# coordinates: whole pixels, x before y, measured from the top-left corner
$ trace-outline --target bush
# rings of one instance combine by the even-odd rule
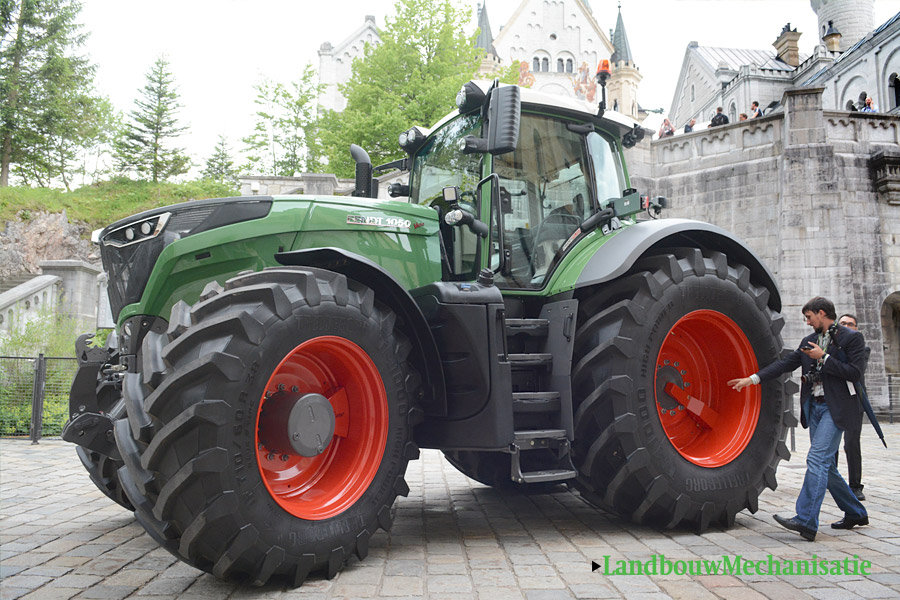
[[[42,353],[47,357],[58,357],[63,360],[49,358],[46,362],[46,372],[44,392],[43,436],[59,436],[68,417],[68,395],[77,365],[75,359],[75,342],[81,330],[79,321],[71,317],[57,315],[43,310],[37,319],[27,322],[20,328],[11,322],[11,333],[4,337],[0,337],[0,356],[21,358],[0,358],[0,436],[28,436],[31,419],[31,407],[34,379],[34,360],[28,360]],[[109,330],[100,330],[95,337],[94,343],[98,345],[104,344]]]

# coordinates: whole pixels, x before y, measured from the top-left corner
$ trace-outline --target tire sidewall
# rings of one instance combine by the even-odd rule
[[[730,318],[744,332],[753,348],[758,366],[764,366],[778,357],[779,345],[766,309],[760,311],[751,295],[740,290],[733,282],[708,274],[700,277],[686,276],[681,283],[669,286],[664,291],[661,299],[647,307],[644,326],[639,328],[634,339],[639,340],[638,357],[630,362],[629,374],[634,382],[635,412],[638,422],[638,443],[647,449],[656,470],[669,478],[673,492],[687,494],[697,501],[725,502],[741,495],[741,491],[756,485],[771,462],[783,429],[782,419],[783,401],[774,382],[763,382],[759,416],[751,439],[739,455],[727,464],[719,467],[705,467],[697,465],[684,458],[670,442],[660,420],[655,397],[655,377],[656,365],[663,341],[679,319],[696,310],[713,310]],[[734,378],[748,375],[734,371]]]
[[[252,353],[240,354],[245,364],[245,372],[240,382],[223,385],[224,398],[236,398],[231,404],[230,422],[220,429],[220,443],[229,450],[229,471],[233,479],[230,487],[238,496],[238,509],[243,515],[239,520],[247,523],[272,525],[258,529],[267,542],[284,548],[291,553],[308,553],[311,545],[330,538],[326,552],[334,548],[334,536],[347,537],[346,544],[364,527],[374,532],[372,525],[382,507],[391,504],[396,494],[394,487],[398,475],[402,475],[407,461],[402,454],[409,435],[406,418],[409,402],[403,362],[397,359],[395,337],[383,331],[375,318],[363,316],[357,307],[323,303],[316,307],[295,307],[294,313],[282,321],[275,316],[265,324],[265,336]],[[323,520],[302,519],[287,512],[273,499],[263,481],[257,461],[256,432],[259,405],[267,383],[275,368],[286,355],[303,342],[325,335],[342,337],[356,344],[366,352],[377,368],[385,389],[389,412],[387,441],[381,463],[371,485],[354,504],[339,515]]]

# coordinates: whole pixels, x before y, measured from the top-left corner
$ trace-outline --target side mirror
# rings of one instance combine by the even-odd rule
[[[486,138],[477,138],[473,136],[466,136],[460,148],[464,153],[487,152],[493,155],[498,155],[514,151],[517,145],[519,133],[521,114],[521,105],[520,88],[516,86],[493,87],[488,97],[488,106],[485,117]]]

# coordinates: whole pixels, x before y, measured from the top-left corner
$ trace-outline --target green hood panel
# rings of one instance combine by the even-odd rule
[[[197,302],[204,287],[212,280],[222,284],[239,272],[277,266],[275,254],[282,251],[321,247],[338,247],[366,257],[386,269],[408,289],[441,279],[440,241],[437,214],[434,210],[404,202],[357,198],[301,196],[273,197],[272,209],[266,217],[216,228],[179,239],[167,245],[158,256],[140,301],[124,307],[117,318],[119,323],[135,315],[156,315],[167,319],[172,306],[182,299],[190,304]]]

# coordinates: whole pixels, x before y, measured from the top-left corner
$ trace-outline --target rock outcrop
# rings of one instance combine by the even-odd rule
[[[59,213],[31,212],[27,218],[14,221],[7,221],[4,229],[0,234],[0,279],[23,272],[40,273],[39,263],[48,260],[77,259],[99,265],[99,251],[88,240],[90,233],[86,225],[69,223],[65,212]]]

